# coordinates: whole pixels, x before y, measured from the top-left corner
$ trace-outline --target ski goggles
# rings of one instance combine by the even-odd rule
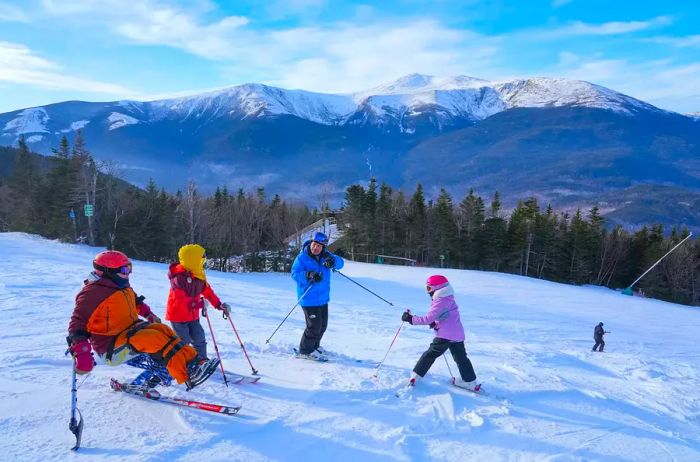
[[[128,264],[117,269],[117,271],[118,273],[127,275],[132,273],[132,265],[133,264],[129,263]]]

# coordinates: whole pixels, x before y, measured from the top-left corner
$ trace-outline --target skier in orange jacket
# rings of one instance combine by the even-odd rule
[[[146,353],[155,361],[165,366],[178,383],[185,383],[191,388],[205,381],[217,369],[218,359],[201,364],[196,359],[197,354],[194,348],[183,343],[170,327],[160,323],[160,319],[152,313],[141,297],[137,297],[129,282],[132,264],[124,253],[117,251],[105,251],[97,255],[93,262],[94,269],[76,297],[76,302],[68,328],[68,341],[77,374],[88,374],[94,367],[93,350],[111,365],[118,365],[136,354]],[[145,317],[149,321],[144,321],[139,316]]]

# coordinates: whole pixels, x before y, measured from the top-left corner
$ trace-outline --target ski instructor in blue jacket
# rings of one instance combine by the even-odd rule
[[[304,312],[306,321],[306,327],[300,342],[299,355],[309,359],[324,361],[327,357],[319,345],[328,325],[328,304],[330,297],[330,278],[333,270],[338,270],[344,267],[344,262],[342,258],[331,253],[326,248],[329,240],[323,232],[315,232],[311,240],[305,242],[301,251],[294,261],[291,272],[293,278],[297,284],[297,295]]]

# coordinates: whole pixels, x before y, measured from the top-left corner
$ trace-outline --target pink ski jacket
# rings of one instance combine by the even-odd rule
[[[432,300],[428,313],[424,316],[412,316],[412,325],[428,325],[435,322],[434,328],[436,337],[452,341],[465,341],[465,333],[460,319],[459,308],[455,301],[453,289],[449,285],[437,290],[433,293]]]

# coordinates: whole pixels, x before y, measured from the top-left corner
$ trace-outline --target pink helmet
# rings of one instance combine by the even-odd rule
[[[426,283],[426,287],[429,292],[433,292],[434,291],[445,287],[449,285],[449,281],[445,276],[441,275],[432,275],[427,279]]]

